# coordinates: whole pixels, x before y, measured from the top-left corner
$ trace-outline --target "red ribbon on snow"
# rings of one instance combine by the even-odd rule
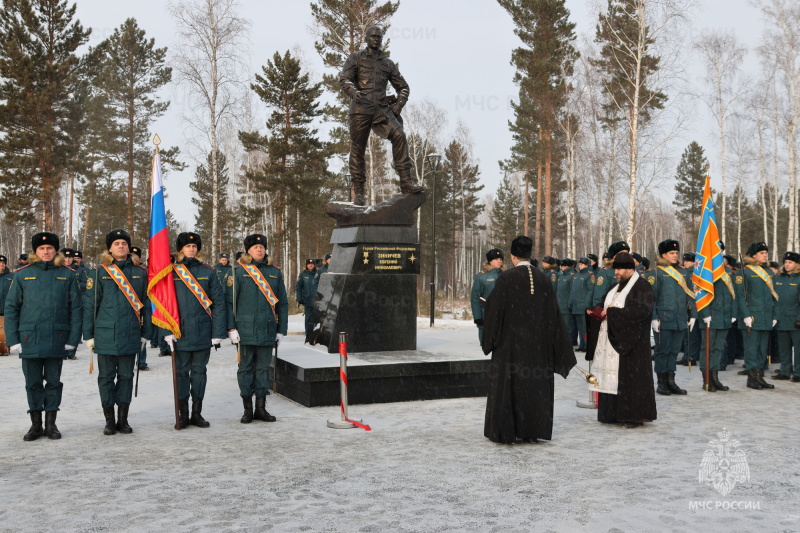
[[[343,401],[340,398],[340,407],[343,419],[366,431],[371,431],[371,427],[369,425],[363,424],[349,418],[345,414],[345,409]],[[346,361],[348,358],[347,351],[345,342],[339,342],[339,352],[344,358]],[[347,389],[348,381],[347,375],[342,367],[340,367],[340,378]]]

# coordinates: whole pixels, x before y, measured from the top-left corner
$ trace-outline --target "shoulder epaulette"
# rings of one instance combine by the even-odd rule
[[[217,271],[216,270],[216,269],[208,264],[204,263],[201,263],[201,265],[211,270]]]
[[[27,268],[31,266],[31,264],[27,264],[15,270],[15,272],[18,272]]]
[[[139,268],[146,271],[148,270],[146,268],[139,265],[133,265],[134,267]]]
[[[62,265],[63,267],[68,269],[74,273],[77,271],[73,268],[65,265]]]

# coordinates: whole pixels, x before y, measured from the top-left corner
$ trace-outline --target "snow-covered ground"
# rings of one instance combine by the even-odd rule
[[[18,358],[0,356],[0,531],[272,531],[276,532],[601,531],[800,531],[800,440],[797,426],[800,384],[777,382],[775,391],[751,391],[733,366],[719,375],[731,392],[702,393],[700,372],[679,367],[677,381],[690,391],[688,397],[657,397],[658,421],[633,430],[596,423],[596,411],[576,408],[576,401],[589,399],[585,383],[575,371],[566,381],[556,377],[554,440],[535,444],[497,445],[483,438],[484,398],[477,398],[352,406],[351,415],[371,425],[372,431],[327,429],[326,420],[339,418],[338,408],[305,408],[279,396],[268,396],[268,409],[279,421],[241,425],[234,349],[226,342],[221,351],[212,352],[204,413],[212,428],[174,431],[170,359],[149,352],[151,371],[140,375],[139,394],[131,406],[132,435],[105,436],[95,375],[88,375],[89,354],[82,345],[77,360],[63,363],[64,400],[57,421],[64,438],[26,443],[21,438],[29,426],[21,367]],[[731,451],[742,450],[749,469],[749,480],[737,483],[726,496],[697,480],[704,455],[725,427],[731,433]],[[475,327],[465,321],[436,320],[435,329],[455,329],[479,356]],[[419,322],[419,338],[432,333],[425,318]],[[285,344],[302,343],[302,335],[289,335]],[[292,330],[300,331],[302,317],[292,317]]]

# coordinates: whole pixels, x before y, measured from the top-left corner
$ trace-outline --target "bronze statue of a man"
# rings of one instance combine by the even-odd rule
[[[351,141],[349,167],[355,205],[365,206],[364,187],[366,179],[365,153],[370,131],[391,142],[395,169],[399,173],[401,193],[420,193],[425,189],[413,183],[407,140],[401,123],[400,114],[409,97],[409,87],[395,63],[382,53],[381,47],[383,32],[379,26],[370,26],[366,32],[366,49],[351,54],[346,61],[339,78],[341,88],[351,99],[349,111],[349,126]],[[396,100],[387,97],[386,91],[389,82],[398,94]]]

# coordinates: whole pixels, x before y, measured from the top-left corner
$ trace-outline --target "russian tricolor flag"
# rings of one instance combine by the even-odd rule
[[[156,153],[153,159],[151,186],[151,207],[150,232],[148,258],[148,288],[147,293],[152,305],[152,323],[169,331],[177,338],[181,338],[179,313],[174,283],[172,277],[172,263],[170,253],[169,234],[166,222],[166,215],[158,144],[160,140],[156,134],[154,141],[156,148]]]

